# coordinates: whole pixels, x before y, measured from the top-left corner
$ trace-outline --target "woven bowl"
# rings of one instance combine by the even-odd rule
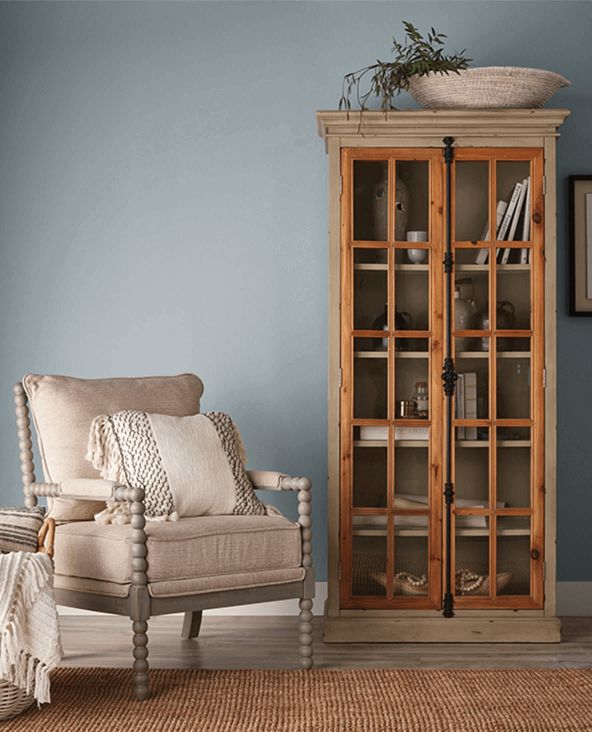
[[[19,688],[4,680],[0,680],[0,720],[5,720],[16,716],[33,704],[34,700],[33,693],[29,694]]]
[[[409,92],[422,107],[430,109],[462,109],[537,108],[543,106],[560,88],[569,86],[570,82],[559,74],[545,70],[516,67],[483,67],[462,70],[458,73],[431,72],[424,76],[415,75],[409,79]]]

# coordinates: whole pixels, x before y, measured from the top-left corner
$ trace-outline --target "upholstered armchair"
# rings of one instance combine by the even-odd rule
[[[300,598],[299,630],[300,664],[305,670],[312,667],[312,602],[314,595],[311,534],[311,482],[306,478],[295,478],[271,471],[248,472],[255,489],[295,492],[298,503],[297,524],[280,515],[231,515],[184,518],[178,521],[145,522],[144,492],[140,486],[119,485],[99,477],[85,457],[89,427],[95,416],[128,409],[175,416],[199,414],[202,381],[191,373],[173,377],[86,380],[67,377],[28,375],[14,387],[22,479],[26,506],[35,506],[39,497],[48,497],[49,513],[57,522],[55,545],[55,591],[58,604],[130,617],[132,625],[134,691],[139,701],[149,697],[148,656],[148,622],[151,616],[180,612],[185,613],[181,636],[186,639],[197,637],[204,609],[294,598]],[[92,520],[95,513],[104,508],[107,498],[130,503],[131,524],[105,525]],[[36,482],[30,425],[31,407],[43,468],[44,482]]]

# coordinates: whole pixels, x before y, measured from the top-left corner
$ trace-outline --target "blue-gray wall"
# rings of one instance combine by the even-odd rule
[[[317,571],[322,580],[326,571],[326,351],[327,325],[326,158],[315,128],[314,111],[337,106],[342,75],[389,53],[391,37],[404,18],[446,31],[453,48],[467,47],[476,64],[525,65],[558,70],[574,83],[550,103],[573,109],[559,143],[559,579],[591,581],[592,433],[588,418],[592,412],[592,321],[569,319],[566,310],[566,175],[592,172],[591,3],[568,2],[312,2],[152,3],[4,3],[0,4],[0,347],[0,505],[19,501],[19,474],[12,415],[11,384],[26,371],[95,376],[196,372],[206,381],[204,408],[229,411],[240,425],[253,465],[311,474],[314,481]]]

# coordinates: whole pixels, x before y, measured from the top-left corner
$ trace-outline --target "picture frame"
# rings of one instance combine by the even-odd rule
[[[592,175],[569,175],[569,231],[570,249],[569,272],[569,315],[579,317],[592,317]]]

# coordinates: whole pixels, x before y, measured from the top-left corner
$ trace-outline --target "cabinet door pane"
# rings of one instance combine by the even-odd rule
[[[486,428],[482,428],[482,440],[467,439],[462,430],[476,430],[477,428],[457,428],[457,436],[454,455],[455,465],[455,505],[460,508],[489,508],[489,479],[490,463],[489,456],[490,452],[488,436],[490,431]],[[463,438],[458,438],[459,432]],[[472,438],[472,434],[469,434],[468,438]],[[463,521],[458,525],[463,525]]]
[[[353,164],[354,185],[353,190],[353,217],[354,239],[369,241],[386,241],[388,237],[388,161],[378,161],[356,160]]]
[[[357,596],[369,595],[374,596],[386,596],[386,536],[362,536],[354,534],[352,546],[352,595]]]
[[[489,567],[489,550],[488,517],[482,516],[471,517],[474,524],[480,523],[484,527],[456,527],[455,553],[455,595],[460,596],[490,596]]]
[[[394,572],[393,591],[395,596],[428,596],[428,556],[427,517],[395,516]],[[423,519],[424,528],[417,528],[418,519]]]
[[[383,330],[387,324],[387,311],[388,283],[387,264],[381,261],[384,256],[384,250],[376,249],[355,249],[354,254],[354,283],[353,290],[354,312],[354,329],[361,330]]]
[[[481,241],[490,239],[489,220],[489,161],[457,161],[455,165],[455,196],[454,200],[455,216],[455,241]]]
[[[523,355],[523,352],[507,352],[501,349],[497,355],[497,417],[503,419],[530,419],[530,393],[531,389],[530,362],[529,354]]]
[[[354,447],[353,468],[353,507],[387,507],[387,447],[366,446],[365,441],[355,441]]]
[[[429,354],[427,350],[427,339],[418,339],[398,338],[395,342],[395,385],[396,419],[427,419],[429,415]]]
[[[396,305],[395,326],[397,330],[428,330],[430,325],[429,312],[429,250],[425,248],[397,249],[395,264],[395,301]]]
[[[453,307],[454,328],[457,350],[486,350],[485,343],[470,342],[468,337],[457,335],[460,331],[475,330],[489,330],[489,277],[487,265],[467,265],[481,268],[477,270],[466,272],[466,267],[459,265],[460,272],[456,273]],[[464,259],[475,256],[475,250],[457,250],[457,257]]]
[[[531,506],[531,451],[530,428],[526,427],[504,427],[497,429],[497,496],[498,506],[504,508],[527,508]]]
[[[530,185],[530,161],[497,161],[496,166],[497,196],[498,207],[501,213],[501,221],[497,228],[496,239],[501,240],[520,241],[529,239],[530,227],[531,196]]]
[[[400,241],[429,241],[429,161],[397,161],[395,165],[395,200],[395,240]]]
[[[489,415],[489,338],[455,338],[455,363],[458,375],[456,387],[456,418],[461,419],[487,419]],[[457,428],[457,439],[466,440],[477,440],[479,436],[477,426]]]
[[[531,595],[530,573],[531,565],[530,528],[530,520],[529,516],[521,517],[509,517],[505,516],[497,518],[497,595]]]
[[[531,326],[531,311],[530,264],[521,264],[518,260],[524,256],[521,249],[499,248],[497,256],[497,288],[496,329],[501,330],[528,330]]]
[[[429,458],[428,441],[426,437],[425,441],[396,440],[395,455],[395,509],[399,508],[420,510],[428,508],[429,498]]]
[[[386,351],[382,350],[382,339],[359,338],[355,340],[354,349],[354,380],[353,413],[354,418],[365,419],[387,419],[388,371],[388,360]]]

